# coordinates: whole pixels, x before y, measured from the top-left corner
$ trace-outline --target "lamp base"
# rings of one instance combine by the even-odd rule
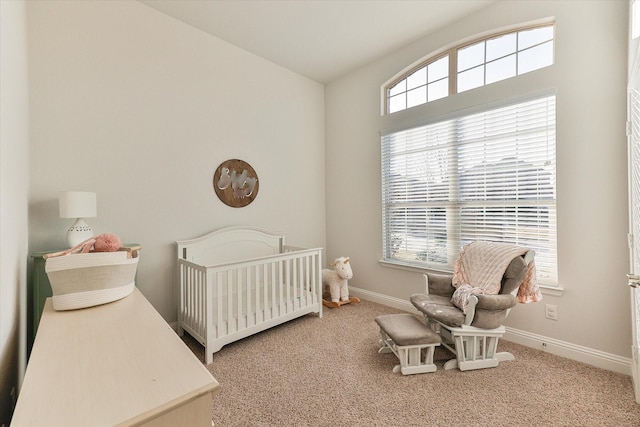
[[[78,218],[75,222],[67,232],[67,243],[69,246],[71,248],[88,239],[93,237],[93,231],[89,225],[82,218]]]

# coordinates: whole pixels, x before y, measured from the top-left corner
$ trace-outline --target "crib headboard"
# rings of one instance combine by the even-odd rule
[[[284,235],[272,232],[255,227],[235,226],[214,231],[200,237],[188,240],[177,241],[177,257],[205,266],[211,266],[278,254],[284,252],[285,240]]]

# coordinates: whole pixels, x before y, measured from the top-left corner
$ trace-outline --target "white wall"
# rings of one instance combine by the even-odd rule
[[[65,190],[85,190],[98,192],[98,217],[88,220],[96,233],[115,232],[126,242],[137,242],[143,245],[136,284],[167,321],[176,321],[175,240],[192,238],[223,226],[247,224],[287,233],[288,244],[316,247],[325,245],[324,142],[324,87],[134,1],[29,1],[28,6],[31,111],[30,251],[55,249],[64,246],[66,228],[73,222],[58,218],[57,192]],[[258,198],[248,207],[233,209],[218,200],[212,186],[213,173],[219,164],[232,157],[247,161],[256,170],[260,182]]]
[[[25,365],[26,355],[24,297],[26,291],[27,245],[27,200],[29,176],[28,141],[27,39],[25,2],[1,2],[0,3],[0,237],[0,425],[8,425],[13,409],[14,401]]]
[[[425,38],[323,87],[135,2],[100,2],[28,1],[31,100],[30,251],[53,249],[64,245],[64,231],[70,222],[57,217],[57,192],[72,189],[97,191],[100,215],[90,221],[96,232],[113,231],[129,242],[140,242],[144,246],[138,278],[139,286],[167,321],[175,321],[174,242],[231,224],[252,224],[287,232],[289,244],[324,246],[326,223],[328,258],[349,255],[354,263],[353,287],[405,300],[423,288],[421,274],[381,267],[381,218],[379,130],[391,125],[388,119],[380,116],[380,86],[391,76],[432,51],[486,31],[552,16],[557,17],[557,62],[553,67],[398,114],[409,123],[440,112],[440,105],[457,108],[498,99],[525,91],[556,88],[558,97],[558,200],[559,276],[566,293],[561,297],[546,295],[543,303],[517,307],[508,318],[509,327],[628,358],[630,337],[628,293],[624,276],[628,269],[627,234],[625,104],[627,3],[604,1],[537,1],[501,2]],[[229,208],[217,200],[210,183],[216,165],[231,157],[249,161],[260,176],[260,193],[254,204],[242,209]],[[558,305],[559,321],[544,319],[544,303]]]
[[[557,90],[557,149],[558,265],[560,285],[566,289],[561,297],[546,295],[541,303],[517,306],[511,313],[506,325],[521,331],[624,357],[630,357],[631,332],[628,293],[625,275],[628,269],[627,230],[627,194],[625,117],[626,91],[627,2],[606,1],[508,1],[498,3],[422,39],[386,57],[329,84],[326,90],[327,228],[327,259],[342,255],[351,257],[355,272],[350,285],[374,293],[405,300],[413,293],[422,291],[424,281],[419,273],[382,267],[378,262],[381,256],[380,130],[398,122],[416,123],[424,117],[437,116],[444,109],[453,110],[550,88]],[[549,17],[556,17],[556,64],[552,67],[395,114],[393,121],[380,115],[380,86],[405,67],[436,50],[481,33]],[[544,316],[544,304],[558,305],[558,321],[547,320]]]

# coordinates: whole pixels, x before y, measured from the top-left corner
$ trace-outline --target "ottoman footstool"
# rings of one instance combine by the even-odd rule
[[[393,368],[394,373],[400,372],[404,375],[435,372],[437,367],[433,362],[434,349],[441,344],[441,337],[420,321],[416,316],[409,314],[392,314],[375,317],[375,321],[379,325],[381,337],[379,353],[394,353],[401,363]],[[424,359],[422,355],[423,349],[425,352]]]

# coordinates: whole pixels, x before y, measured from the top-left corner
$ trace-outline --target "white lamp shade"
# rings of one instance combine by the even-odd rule
[[[88,218],[97,216],[97,198],[95,192],[90,192],[71,191],[67,192],[61,192],[59,199],[59,212],[61,218]]]

